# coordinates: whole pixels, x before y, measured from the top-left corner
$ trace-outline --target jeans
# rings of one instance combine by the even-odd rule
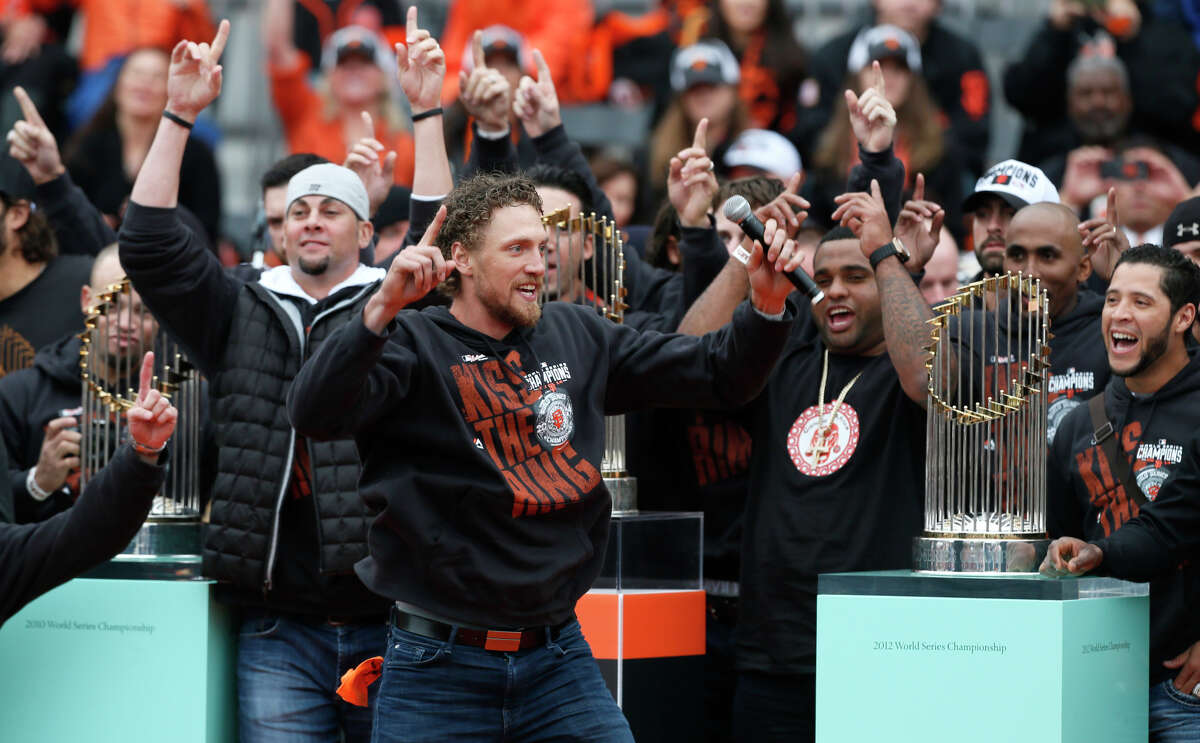
[[[494,651],[428,638],[392,626],[377,696],[373,742],[462,741],[530,742],[563,741],[633,743],[628,724],[607,688],[577,621],[572,620],[553,638],[548,635],[545,644],[515,652]]]
[[[1151,687],[1149,693],[1149,743],[1193,743],[1200,740],[1200,697],[1175,689],[1172,678]]]
[[[242,624],[239,639],[237,667],[240,741],[245,743],[365,743],[370,740],[375,693],[369,694],[370,707],[355,707],[335,696],[341,675],[364,660],[381,655],[387,642],[385,624],[330,624],[259,611],[248,613]]]
[[[781,675],[744,671],[738,677],[733,707],[734,740],[740,743],[804,743],[815,739],[815,674]]]

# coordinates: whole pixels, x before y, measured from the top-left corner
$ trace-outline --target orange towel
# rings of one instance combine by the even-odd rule
[[[341,676],[341,683],[337,690],[337,695],[349,703],[357,706],[364,707],[368,706],[368,687],[378,679],[382,672],[383,657],[378,656],[367,659]]]

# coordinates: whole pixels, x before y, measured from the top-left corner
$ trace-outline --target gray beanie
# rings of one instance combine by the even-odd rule
[[[295,200],[310,195],[317,195],[331,197],[346,204],[363,221],[369,220],[369,200],[364,184],[357,174],[345,167],[331,163],[319,163],[304,169],[291,178],[287,185],[286,201],[289,209]]]

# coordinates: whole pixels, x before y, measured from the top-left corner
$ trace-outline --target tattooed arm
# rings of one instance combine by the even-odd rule
[[[907,265],[894,257],[885,258],[874,270],[878,291],[887,350],[905,393],[923,407],[926,403],[928,377],[925,365],[928,354],[926,347],[931,343],[931,327],[927,322],[933,315],[909,272],[921,268],[909,264],[922,261],[926,256],[914,255]],[[893,232],[877,181],[871,181],[871,193],[848,193],[837,197],[838,207],[832,217],[852,230],[859,239],[862,252],[868,259],[876,249],[892,240]]]

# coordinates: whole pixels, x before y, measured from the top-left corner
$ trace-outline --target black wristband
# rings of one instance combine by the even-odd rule
[[[172,122],[189,130],[193,128],[194,124],[173,113],[168,110],[164,110],[162,114],[163,117]]]
[[[411,119],[414,123],[423,119],[443,114],[443,108],[439,106],[419,113],[413,114]]]

